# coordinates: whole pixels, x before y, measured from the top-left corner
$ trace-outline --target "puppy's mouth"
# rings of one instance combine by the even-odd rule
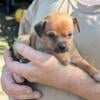
[[[69,51],[68,47],[64,46],[66,47],[62,46],[61,47],[57,46],[54,51],[57,53],[62,53],[69,52]]]
[[[63,50],[64,51],[57,49],[55,49],[54,52],[59,53],[64,53],[69,51]]]

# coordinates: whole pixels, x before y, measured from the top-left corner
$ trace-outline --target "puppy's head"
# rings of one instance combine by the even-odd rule
[[[76,25],[79,31],[80,31],[77,21],[77,19],[67,15],[68,14],[60,13],[53,13],[48,16],[41,22],[35,25],[35,27],[34,27],[36,32],[42,40],[45,45],[45,49],[49,50],[50,51],[54,52],[58,54],[69,53],[73,46],[73,33],[75,25]]]

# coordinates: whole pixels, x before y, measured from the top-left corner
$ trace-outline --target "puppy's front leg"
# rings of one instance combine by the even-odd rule
[[[74,57],[72,59],[72,64],[73,64],[79,67],[85,71],[92,77],[97,81],[100,81],[100,71],[94,67],[94,66],[89,63],[83,58],[81,57],[77,50],[74,52]]]

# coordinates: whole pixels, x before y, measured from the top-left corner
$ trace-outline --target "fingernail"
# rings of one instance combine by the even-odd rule
[[[41,97],[40,93],[36,92],[34,96],[34,98],[38,99],[39,98]]]

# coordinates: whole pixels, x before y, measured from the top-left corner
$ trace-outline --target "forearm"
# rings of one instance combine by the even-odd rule
[[[65,67],[61,66],[61,65],[58,61],[54,56],[42,53],[31,48],[26,45],[22,44],[17,44],[16,47],[19,53],[23,55],[23,56],[31,61],[30,63],[24,64],[13,61],[12,60],[9,53],[11,52],[5,52],[4,56],[6,64],[7,64],[10,71],[19,75],[22,77],[24,77],[30,81],[32,82],[41,83],[45,85],[47,85],[61,89],[65,91],[68,91],[74,94],[85,98],[89,100],[99,100],[100,98],[100,84],[94,81],[90,76],[80,69],[74,66],[70,65],[69,65]],[[24,47],[24,52],[22,52],[23,50]],[[26,52],[29,51],[28,53]],[[19,45],[19,49],[18,47]]]
[[[51,86],[61,89],[65,91],[68,91],[74,94],[82,97],[89,100],[99,100],[100,96],[100,85],[91,78],[84,72],[80,69],[76,67],[70,65],[68,66],[65,68],[64,68],[55,74],[56,78],[55,76],[54,79],[50,80],[51,81],[51,85],[50,82],[48,84]]]

